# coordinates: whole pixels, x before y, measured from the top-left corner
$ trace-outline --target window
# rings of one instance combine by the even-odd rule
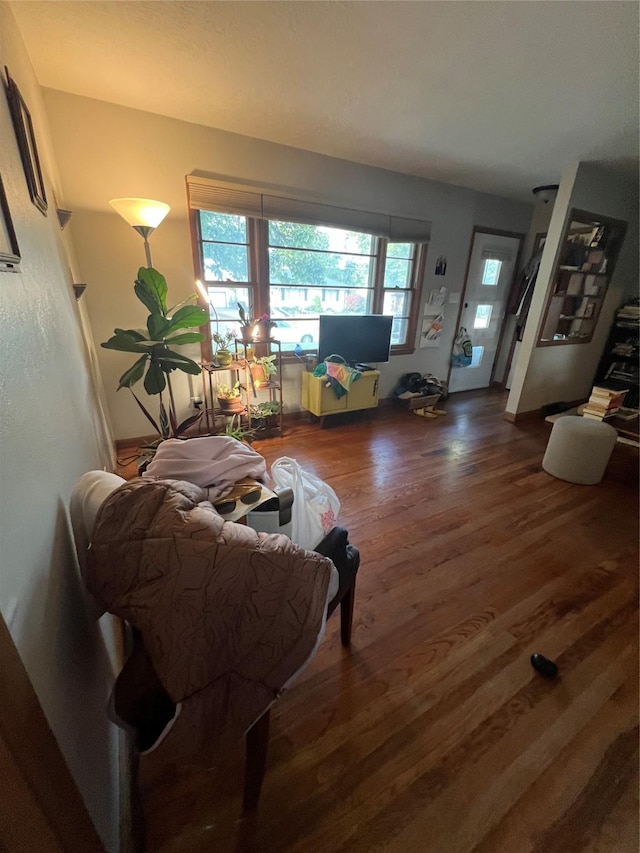
[[[489,328],[492,311],[492,305],[478,305],[475,313],[473,328],[476,329],[485,329]]]
[[[389,242],[386,247],[386,258],[383,287],[383,314],[391,314],[394,318],[391,338],[392,344],[403,344],[407,339],[409,322],[411,313],[414,263],[417,244]]]
[[[293,349],[298,343],[308,350],[318,345],[319,315],[329,311],[337,314],[350,313],[369,313],[372,309],[372,302],[375,256],[374,239],[371,235],[330,227],[269,220],[268,234],[269,314],[278,324],[275,334],[280,335],[285,349]],[[282,325],[281,320],[286,321],[287,326]]]
[[[472,346],[472,358],[471,363],[467,366],[470,368],[476,368],[480,367],[483,359],[484,351],[484,346]]]
[[[212,332],[221,327],[239,336],[238,303],[242,304],[248,316],[267,313],[276,324],[274,336],[280,340],[284,351],[314,350],[318,347],[319,316],[324,313],[347,314],[383,313],[393,315],[392,352],[412,352],[426,248],[424,244],[391,241],[374,235],[343,228],[278,220],[267,220],[207,210],[193,210],[201,278],[208,292],[212,318]],[[211,358],[208,341],[203,347],[203,358]]]
[[[485,259],[481,283],[482,285],[497,286],[499,280],[502,263],[501,259],[489,258]]]
[[[249,247],[246,218],[241,216],[205,211],[200,211],[200,276],[208,292],[211,316],[212,333],[216,331],[216,322],[222,330],[236,331],[238,324],[238,303],[242,304],[247,310],[252,301],[250,284],[249,257]],[[209,353],[203,353],[206,357],[210,357]]]

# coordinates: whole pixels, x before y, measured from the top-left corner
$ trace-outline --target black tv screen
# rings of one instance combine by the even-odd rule
[[[319,325],[318,361],[322,361],[332,354],[341,355],[348,364],[367,364],[389,362],[393,317],[384,315],[321,315]]]

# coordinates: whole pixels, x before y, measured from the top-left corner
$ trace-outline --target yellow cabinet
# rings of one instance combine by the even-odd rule
[[[301,403],[302,407],[318,417],[344,412],[354,411],[376,407],[378,403],[379,371],[368,371],[352,384],[347,394],[338,399],[332,387],[327,387],[327,381],[325,377],[316,377],[311,373],[305,371],[302,375],[302,396]]]

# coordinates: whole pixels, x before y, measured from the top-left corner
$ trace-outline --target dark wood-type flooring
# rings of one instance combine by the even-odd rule
[[[448,415],[434,422],[391,407],[323,429],[301,421],[280,438],[254,445],[269,461],[289,455],[333,485],[342,502],[341,522],[361,551],[352,648],[341,648],[338,617],[332,617],[317,657],[272,710],[272,731],[264,786],[257,815],[241,817],[244,747],[213,771],[142,766],[149,848],[154,851],[228,851],[354,853],[385,851],[404,853],[557,853],[637,851],[638,685],[638,452],[618,444],[603,482],[597,486],[572,485],[547,475],[540,464],[551,426],[540,421],[515,426],[503,420],[504,394],[461,394],[447,402]],[[548,681],[533,670],[528,659],[535,650],[557,661],[559,679]]]

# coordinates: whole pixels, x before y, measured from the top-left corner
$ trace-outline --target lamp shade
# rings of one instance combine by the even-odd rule
[[[142,198],[121,198],[109,200],[109,204],[133,227],[139,226],[155,229],[163,220],[170,211],[170,206],[163,202]]]

